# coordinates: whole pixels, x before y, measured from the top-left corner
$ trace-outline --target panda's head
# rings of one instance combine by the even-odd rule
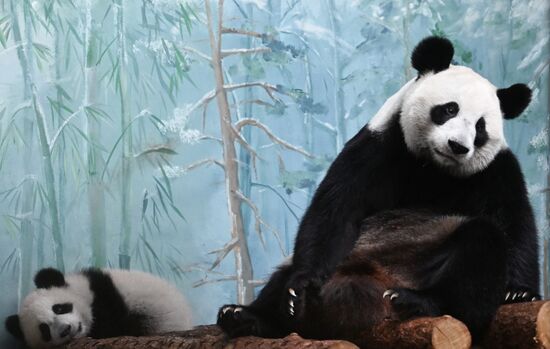
[[[37,289],[28,295],[22,303],[19,314],[9,316],[5,321],[6,328],[12,335],[23,341],[31,348],[50,348],[62,345],[75,338],[84,336],[88,333],[92,323],[91,303],[92,299],[90,293],[86,291],[85,279],[80,280],[77,275],[68,283],[60,271],[48,267],[38,272],[34,279]]]
[[[417,155],[430,160],[450,173],[459,176],[469,176],[485,169],[500,151],[507,147],[503,131],[503,120],[514,118],[521,114],[530,102],[532,92],[525,84],[516,84],[500,90],[484,78],[469,68],[450,64],[455,50],[450,41],[439,37],[428,37],[420,42],[414,50],[411,58],[412,66],[419,72],[416,80],[408,84],[400,99],[400,123],[408,150]]]

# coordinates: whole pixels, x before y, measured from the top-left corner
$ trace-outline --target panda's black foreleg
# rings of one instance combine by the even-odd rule
[[[223,306],[218,310],[217,324],[231,337],[249,336],[250,335],[271,338],[276,338],[286,336],[291,330],[291,326],[286,319],[281,317],[282,311],[279,310],[284,292],[283,292],[289,276],[292,272],[292,266],[288,265],[280,267],[277,271],[273,273],[268,282],[263,288],[256,299],[248,306],[236,305],[232,304]]]
[[[475,342],[479,339],[490,323],[503,298],[505,292],[507,248],[504,233],[488,220],[481,218],[473,218],[459,226],[449,239],[445,242],[438,254],[434,258],[434,266],[419,286],[420,291],[406,290],[393,290],[400,295],[393,297],[392,301],[396,306],[396,310],[403,314],[437,315],[449,314],[465,323],[468,327]]]

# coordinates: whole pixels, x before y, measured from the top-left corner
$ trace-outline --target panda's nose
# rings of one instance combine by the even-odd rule
[[[71,331],[71,325],[67,325],[60,334],[61,339],[62,338],[65,337],[69,335]]]
[[[468,153],[469,151],[469,149],[461,144],[455,141],[449,139],[448,144],[453,153],[457,155],[463,155]]]

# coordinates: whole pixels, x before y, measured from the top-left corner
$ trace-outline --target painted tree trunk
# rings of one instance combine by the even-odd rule
[[[550,221],[550,169],[548,169],[546,175],[545,207],[545,214],[546,232],[543,236],[543,272],[542,270],[543,278],[543,290],[544,298],[547,299],[550,295],[550,282],[549,278],[550,272],[550,239],[549,235]],[[546,139],[546,144],[550,146],[550,112],[547,116],[546,127]],[[550,152],[547,150],[546,155],[547,166],[550,165]],[[547,100],[547,110],[550,110],[550,97]],[[549,91],[550,89],[546,90]]]
[[[207,15],[209,38],[212,55],[212,63],[214,70],[216,85],[216,97],[220,120],[220,124],[223,147],[223,155],[225,170],[225,182],[231,228],[232,239],[236,239],[237,243],[233,250],[235,261],[237,287],[238,303],[243,304],[249,304],[254,298],[253,286],[249,284],[253,274],[250,256],[246,239],[244,235],[242,216],[240,207],[241,203],[236,193],[239,189],[239,181],[236,150],[235,147],[235,137],[232,128],[231,114],[227,97],[227,93],[224,87],[224,80],[221,56],[221,33],[223,13],[223,0],[218,0],[218,26],[217,41],[213,27],[214,25],[210,7],[209,0],[204,2]]]
[[[239,184],[241,193],[247,197],[251,197],[252,169],[253,166],[251,156],[247,149],[241,146],[239,150]],[[243,218],[244,237],[248,238],[251,225],[251,209],[243,204],[241,207],[241,211]],[[252,113],[252,103],[249,102],[254,98],[254,92],[250,89],[246,89],[244,93],[244,117],[251,117]],[[245,7],[248,14],[248,20],[251,24],[253,21],[253,6],[249,4]],[[250,142],[251,142],[251,128],[245,128],[243,131],[243,138]],[[251,49],[252,40],[250,36],[246,36],[244,44],[244,48]],[[250,82],[250,78],[247,74],[245,82]],[[236,108],[238,108],[238,102],[236,99],[235,102]]]
[[[87,162],[88,170],[87,191],[89,223],[92,251],[92,265],[96,267],[105,267],[107,264],[107,257],[106,253],[107,247],[106,237],[105,206],[104,184],[101,178],[100,171],[104,165],[104,160],[96,145],[101,143],[101,127],[100,122],[94,114],[90,113],[85,113],[88,139],[87,146]],[[94,107],[97,103],[97,92],[98,86],[96,61],[97,63],[97,49],[95,33],[93,29],[92,7],[91,0],[86,0],[85,47],[86,60],[84,76],[85,80],[85,94],[84,107]]]
[[[339,20],[336,16],[337,12],[334,0],[328,0],[329,12],[329,16],[331,27],[333,34],[332,50],[333,52],[333,63],[334,91],[335,120],[338,133],[337,131],[336,153],[339,153],[347,140],[347,134],[345,121],[344,94],[342,83],[342,72],[343,66],[341,63],[340,53],[337,40],[340,36],[341,32]]]
[[[129,269],[131,260],[130,251],[130,243],[132,228],[130,204],[131,203],[132,164],[131,161],[132,137],[131,130],[123,135],[122,155],[121,188],[121,224],[119,248],[119,267],[123,269]],[[127,62],[124,3],[125,5],[125,0],[115,0],[115,12],[117,27],[118,53],[118,59],[119,67],[118,78],[121,120],[121,132],[123,132],[130,123],[130,117],[128,101]]]
[[[61,136],[59,140],[59,144],[57,149],[57,168],[58,174],[57,178],[58,198],[58,204],[61,236],[63,236],[65,232],[65,225],[66,195],[66,185],[67,187],[65,168],[65,137]],[[61,31],[56,31],[55,36],[54,50],[55,60],[54,67],[55,81],[60,85],[62,79],[61,64],[63,61],[64,53],[61,48],[61,44],[64,38]],[[62,110],[61,106],[64,98],[59,88],[56,88],[56,100],[57,104],[55,110],[57,118],[56,128],[60,128],[63,123]]]
[[[33,256],[32,254],[34,229],[32,223],[32,201],[33,183],[30,179],[24,182],[22,190],[22,204],[18,214],[22,217],[20,225],[20,239],[19,243],[20,265],[18,279],[19,288],[18,291],[18,298],[20,302],[29,291],[31,286],[32,275],[32,264]],[[16,2],[11,0],[10,6],[11,10],[12,29],[14,41],[17,46],[17,54],[24,78],[23,80],[24,86],[23,97],[25,101],[30,100],[30,85],[28,76],[30,75],[29,68],[24,50],[19,21],[17,14]],[[25,114],[24,125],[24,135],[27,142],[24,147],[24,157],[29,160],[32,155],[32,150],[33,146],[32,142],[34,125],[30,115]],[[23,170],[26,175],[32,173],[31,165],[31,161],[23,161]]]

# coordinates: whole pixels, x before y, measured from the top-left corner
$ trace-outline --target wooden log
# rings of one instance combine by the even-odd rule
[[[546,301],[539,301],[504,305],[500,307],[486,337],[483,342],[483,347],[491,349],[514,349],[519,348],[523,349],[546,348],[550,348],[550,302]]]
[[[282,339],[269,339],[254,337],[243,337],[231,340],[228,340],[220,329],[216,325],[199,326],[192,330],[183,332],[178,332],[155,336],[141,337],[121,337],[95,340],[90,338],[81,338],[70,343],[66,349],[162,349],[269,349],[351,349],[358,349],[358,347],[350,342],[338,340],[329,340],[321,341],[304,339],[296,334],[292,334]]]
[[[360,339],[355,341],[362,348],[397,348],[404,349],[423,348],[446,349],[467,349],[471,347],[471,336],[466,326],[461,322],[450,316],[443,316],[432,318],[420,318],[401,323],[396,321],[386,321],[370,331],[361,334]]]
[[[250,349],[254,348],[265,349],[284,349],[299,348],[322,349],[326,348],[337,349],[354,349],[358,347],[350,342],[339,340],[315,340],[303,339],[295,333],[281,339],[267,339],[255,337],[245,337],[228,340],[220,329],[214,325],[207,326],[199,326],[192,330],[145,337],[123,337],[104,339],[81,338],[70,343],[66,349],[136,349],[155,348],[178,349]],[[395,321],[385,321],[374,329],[360,334],[354,342],[361,347],[370,349],[383,348],[408,349],[426,348],[443,349],[451,348],[453,349],[470,348],[471,344],[470,334],[465,325],[459,321],[449,316],[432,318],[420,318],[402,323]],[[540,301],[505,305],[500,308],[482,344],[483,349],[519,349],[550,348],[550,301]]]

